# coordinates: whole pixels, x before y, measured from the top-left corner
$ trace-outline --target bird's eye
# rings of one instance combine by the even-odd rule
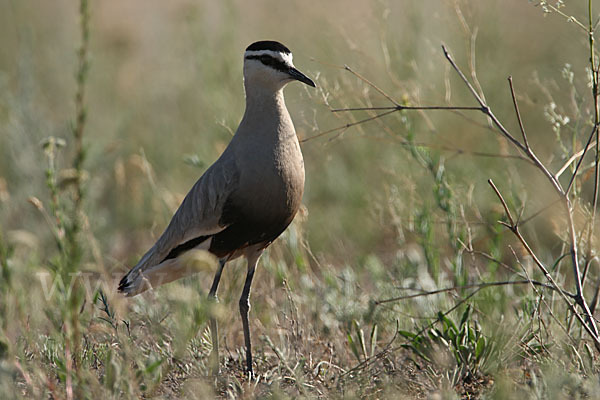
[[[265,56],[261,56],[260,59],[261,62],[266,65],[271,65],[274,63],[274,59],[272,57],[264,55]]]

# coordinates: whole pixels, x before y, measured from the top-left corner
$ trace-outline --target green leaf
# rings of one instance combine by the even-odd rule
[[[402,330],[398,330],[398,334],[404,337],[409,339],[413,339],[417,337],[417,334],[407,331]]]
[[[455,341],[458,335],[457,336],[457,331],[451,327],[447,327],[449,328],[444,332],[444,337],[450,340],[451,341]]]
[[[143,372],[146,374],[151,374],[163,363],[164,359],[161,358],[147,365]]]
[[[370,338],[370,356],[373,356],[375,353],[375,348],[377,343],[378,333],[378,325],[375,323],[372,328]]]
[[[422,352],[413,345],[409,344],[402,344],[401,347],[412,350],[418,357],[420,357],[427,362],[431,362],[433,361]]]
[[[477,341],[477,336],[474,329],[471,327],[469,327],[468,332],[469,341],[473,343]]]
[[[481,336],[477,342],[475,350],[475,355],[477,360],[479,360],[481,357],[483,353],[486,346],[486,341],[485,337]]]
[[[444,332],[448,332],[451,328],[453,331],[454,336],[458,330],[456,326],[452,320],[451,320],[445,315],[441,312],[438,312],[438,319],[443,323],[444,327]]]
[[[356,330],[360,346],[360,348],[365,359],[368,358],[365,341],[364,332],[357,320],[353,320],[354,329]]]
[[[466,308],[461,318],[460,326],[463,327],[465,323],[468,319],[470,315],[471,309],[470,303]]]
[[[65,383],[67,374],[66,371],[66,366],[63,360],[62,359],[57,357],[54,361],[57,367],[57,371],[56,372],[59,379],[62,383]]]
[[[429,332],[429,334],[430,338],[435,339],[441,338],[443,336],[442,332],[437,329],[431,329]]]
[[[449,348],[450,348],[450,346],[449,341],[448,341],[443,337],[440,336],[438,340],[440,341],[438,342],[441,342],[444,347]]]
[[[355,356],[356,358],[359,362],[361,361],[359,352],[357,347],[353,339],[352,338],[351,333],[348,333],[347,335],[349,344],[352,352]]]

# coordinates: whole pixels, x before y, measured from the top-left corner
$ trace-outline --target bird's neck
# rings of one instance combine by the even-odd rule
[[[245,127],[244,132],[252,132],[252,136],[262,135],[275,138],[284,135],[286,136],[290,134],[295,135],[291,118],[285,105],[283,93],[283,88],[270,88],[262,86],[250,86],[246,83],[246,109],[241,124]]]
[[[246,115],[250,112],[254,113],[258,112],[259,114],[254,115],[261,115],[274,113],[278,114],[282,112],[287,111],[285,105],[283,93],[283,88],[271,87],[267,87],[260,85],[252,85],[247,83],[245,84],[246,94]]]

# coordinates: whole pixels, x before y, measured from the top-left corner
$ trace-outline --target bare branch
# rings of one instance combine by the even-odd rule
[[[573,184],[579,169],[583,161],[588,150],[595,144],[590,143],[598,130],[598,124],[595,124],[588,138],[585,148],[575,155],[573,155],[565,165],[559,172],[562,173],[567,166],[571,163],[575,156],[576,159],[577,154],[581,154],[580,158],[572,175],[569,183],[567,188],[565,192],[567,196],[568,195]],[[598,141],[597,139],[595,145],[597,145]],[[559,176],[557,173],[557,177]]]
[[[488,116],[504,136],[520,150],[527,154],[527,148],[516,139],[501,123],[486,103],[477,92],[456,63],[444,45],[441,45],[446,58],[465,84],[473,96],[480,105],[482,112]]]
[[[526,149],[530,149],[523,123],[520,113],[515,93],[514,89],[513,84],[512,76],[509,76],[508,80],[511,92],[511,94],[517,118],[519,125],[523,138]]]
[[[358,121],[351,123],[346,124],[342,126],[325,131],[319,133],[315,135],[300,140],[300,144],[323,136],[327,134],[341,130],[344,130],[357,125],[377,119],[397,111],[395,108],[386,112]]]
[[[558,198],[540,209],[528,217],[520,221],[519,225],[521,226],[525,224],[531,220],[535,219],[535,218],[551,208],[553,206],[562,201],[562,199]]]
[[[574,16],[565,14],[565,13],[558,8],[547,2],[546,5],[547,7],[561,16],[567,20],[567,21],[575,23],[577,27],[581,28],[587,32],[588,28],[579,21]]]
[[[408,110],[447,110],[458,111],[465,110],[484,111],[482,107],[468,106],[408,106],[396,105],[398,106],[378,107],[362,107],[354,108],[332,109],[330,111],[335,113],[339,112],[358,111],[366,111],[389,110],[399,111]]]
[[[403,300],[449,292],[453,291],[473,288],[477,288],[481,289],[489,287],[529,284],[552,290],[556,290],[556,288],[551,285],[545,284],[537,281],[529,280],[521,280],[517,281],[508,281],[488,282],[473,284],[452,287],[429,291],[424,291],[419,293],[375,301],[374,304],[377,305]],[[566,292],[563,292],[575,300],[576,296],[577,295]],[[415,290],[417,289],[406,288],[402,288],[408,290]]]
[[[518,228],[517,227],[512,216],[508,207],[503,197],[493,182],[492,179],[488,179],[488,183],[492,188],[500,200],[505,211],[505,213],[511,224],[506,226],[512,230],[516,230]],[[503,224],[506,225],[505,223]]]
[[[558,179],[571,164],[576,160],[581,157],[594,146],[595,146],[595,143],[589,143],[589,141],[587,146],[586,146],[581,150],[572,155],[559,170],[555,174],[556,178]],[[569,192],[567,189],[567,193]],[[590,136],[593,137],[593,135]]]
[[[491,119],[494,124],[507,139],[520,150],[526,154],[542,172],[552,184],[555,189],[560,195],[565,195],[559,181],[549,171],[537,157],[531,149],[522,144],[505,128],[482,98],[478,94],[454,60],[444,45],[441,45],[446,58],[463,81],[473,96],[481,106],[484,113]]]
[[[457,65],[448,51],[446,47],[443,44],[442,47],[443,51],[446,58],[454,69],[459,75],[477,101],[484,110],[484,113],[486,113],[487,105],[483,99],[479,95],[462,71]]]
[[[512,136],[500,122],[478,94],[457,65],[445,47],[442,46],[446,58],[459,75],[472,94],[503,135],[530,158],[551,183],[562,200],[567,218],[570,237],[570,248],[574,279],[577,293],[576,302],[583,310],[586,321],[578,314],[566,295],[558,286],[545,267],[537,257],[520,233],[500,193],[493,183],[488,181],[502,202],[511,224],[501,223],[511,229],[549,280],[559,291],[573,313],[593,339],[598,351],[600,351],[600,340],[597,327],[584,297],[578,255],[577,237],[572,212],[572,206],[569,198],[558,180],[537,157],[530,147],[523,145]],[[596,107],[597,111],[597,90],[595,90]],[[596,159],[598,165],[599,152],[597,150]],[[595,193],[599,182],[596,178]],[[595,88],[597,89],[597,80]],[[596,200],[595,196],[594,205]]]
[[[347,70],[375,89],[393,103],[394,107],[368,107],[341,109],[333,109],[331,112],[387,110],[385,112],[360,121],[348,124],[303,140],[307,141],[333,131],[343,130],[356,125],[379,118],[390,113],[403,110],[450,110],[456,112],[460,110],[471,110],[480,111],[485,114],[502,135],[539,169],[552,185],[558,195],[564,207],[567,218],[570,237],[569,243],[575,284],[577,293],[572,299],[582,308],[585,319],[577,313],[567,293],[558,286],[546,268],[531,249],[519,231],[519,222],[514,219],[500,192],[490,179],[488,182],[503,205],[509,223],[501,221],[499,223],[507,227],[514,233],[554,288],[568,305],[573,314],[581,323],[594,340],[596,347],[600,352],[600,341],[597,328],[583,294],[583,288],[578,257],[577,235],[575,229],[572,206],[568,195],[578,170],[595,134],[597,134],[600,123],[596,122],[594,128],[582,153],[574,174],[565,192],[556,175],[553,175],[534,153],[528,141],[518,106],[512,80],[509,77],[509,84],[517,118],[523,139],[523,144],[509,132],[495,115],[487,104],[482,94],[478,93],[458,66],[446,48],[442,45],[443,52],[449,63],[459,76],[479,105],[478,107],[424,106],[401,106],[388,95],[365,78],[345,66]],[[596,144],[596,179],[594,199],[594,209],[596,202],[599,177],[598,170],[600,153],[597,139]],[[595,80],[596,85],[595,91],[596,111],[598,108],[597,74]],[[571,158],[559,172],[559,176],[569,164],[573,162],[575,158]]]
[[[348,71],[365,83],[370,86],[386,98],[396,106],[400,106],[401,105],[397,102],[390,96],[377,86],[364,77],[358,73],[352,70],[348,65],[344,65],[344,69]]]
[[[597,127],[600,123],[599,83],[599,75],[600,65],[596,65],[595,38],[592,5],[592,0],[588,0],[588,35],[590,56],[589,57],[590,69],[592,72],[592,94],[594,106],[594,125]],[[600,183],[600,140],[598,140],[598,131],[596,130],[596,135],[594,169],[594,185],[592,205],[592,215],[587,239],[588,245],[587,251],[588,257],[592,251],[591,244],[593,240],[597,213],[598,198],[598,194]]]
[[[533,251],[518,229],[518,225],[513,225],[509,227],[531,257],[535,263],[543,273],[550,283],[561,296],[569,308],[573,316],[577,318],[583,327],[588,333],[592,339],[598,351],[600,351],[600,339],[598,336],[598,331],[590,311],[583,297],[581,286],[581,280],[579,272],[578,263],[574,262],[575,274],[575,279],[577,292],[574,298],[575,302],[583,309],[586,322],[583,318],[577,311],[574,304],[570,301],[567,294],[556,282],[545,266]],[[512,223],[513,219],[507,206],[505,201],[497,188],[490,179],[488,182],[495,192],[504,207],[507,217]],[[569,211],[567,215],[570,221],[571,233],[574,234],[572,219],[572,215]],[[573,255],[573,245],[571,248],[572,257],[577,258],[576,247]],[[570,243],[575,243],[573,237]],[[563,198],[568,202],[568,197]]]
[[[479,157],[513,159],[526,162],[532,165],[536,165],[528,158],[519,154],[505,154],[482,152],[475,151],[443,145],[437,145],[421,142],[412,142],[400,137],[385,137],[362,135],[361,138],[367,138],[371,140],[374,140],[390,142],[398,144],[402,146],[411,146],[420,147],[455,153],[457,155],[467,155]]]

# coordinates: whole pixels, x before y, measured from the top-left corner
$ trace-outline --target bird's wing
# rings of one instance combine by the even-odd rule
[[[236,184],[239,180],[239,171],[234,159],[224,155],[208,169],[195,184],[186,196],[163,233],[154,245],[141,259],[131,272],[140,272],[163,261],[174,248],[195,238],[214,235],[227,227],[220,224],[221,216],[224,204],[231,192],[235,190]]]

